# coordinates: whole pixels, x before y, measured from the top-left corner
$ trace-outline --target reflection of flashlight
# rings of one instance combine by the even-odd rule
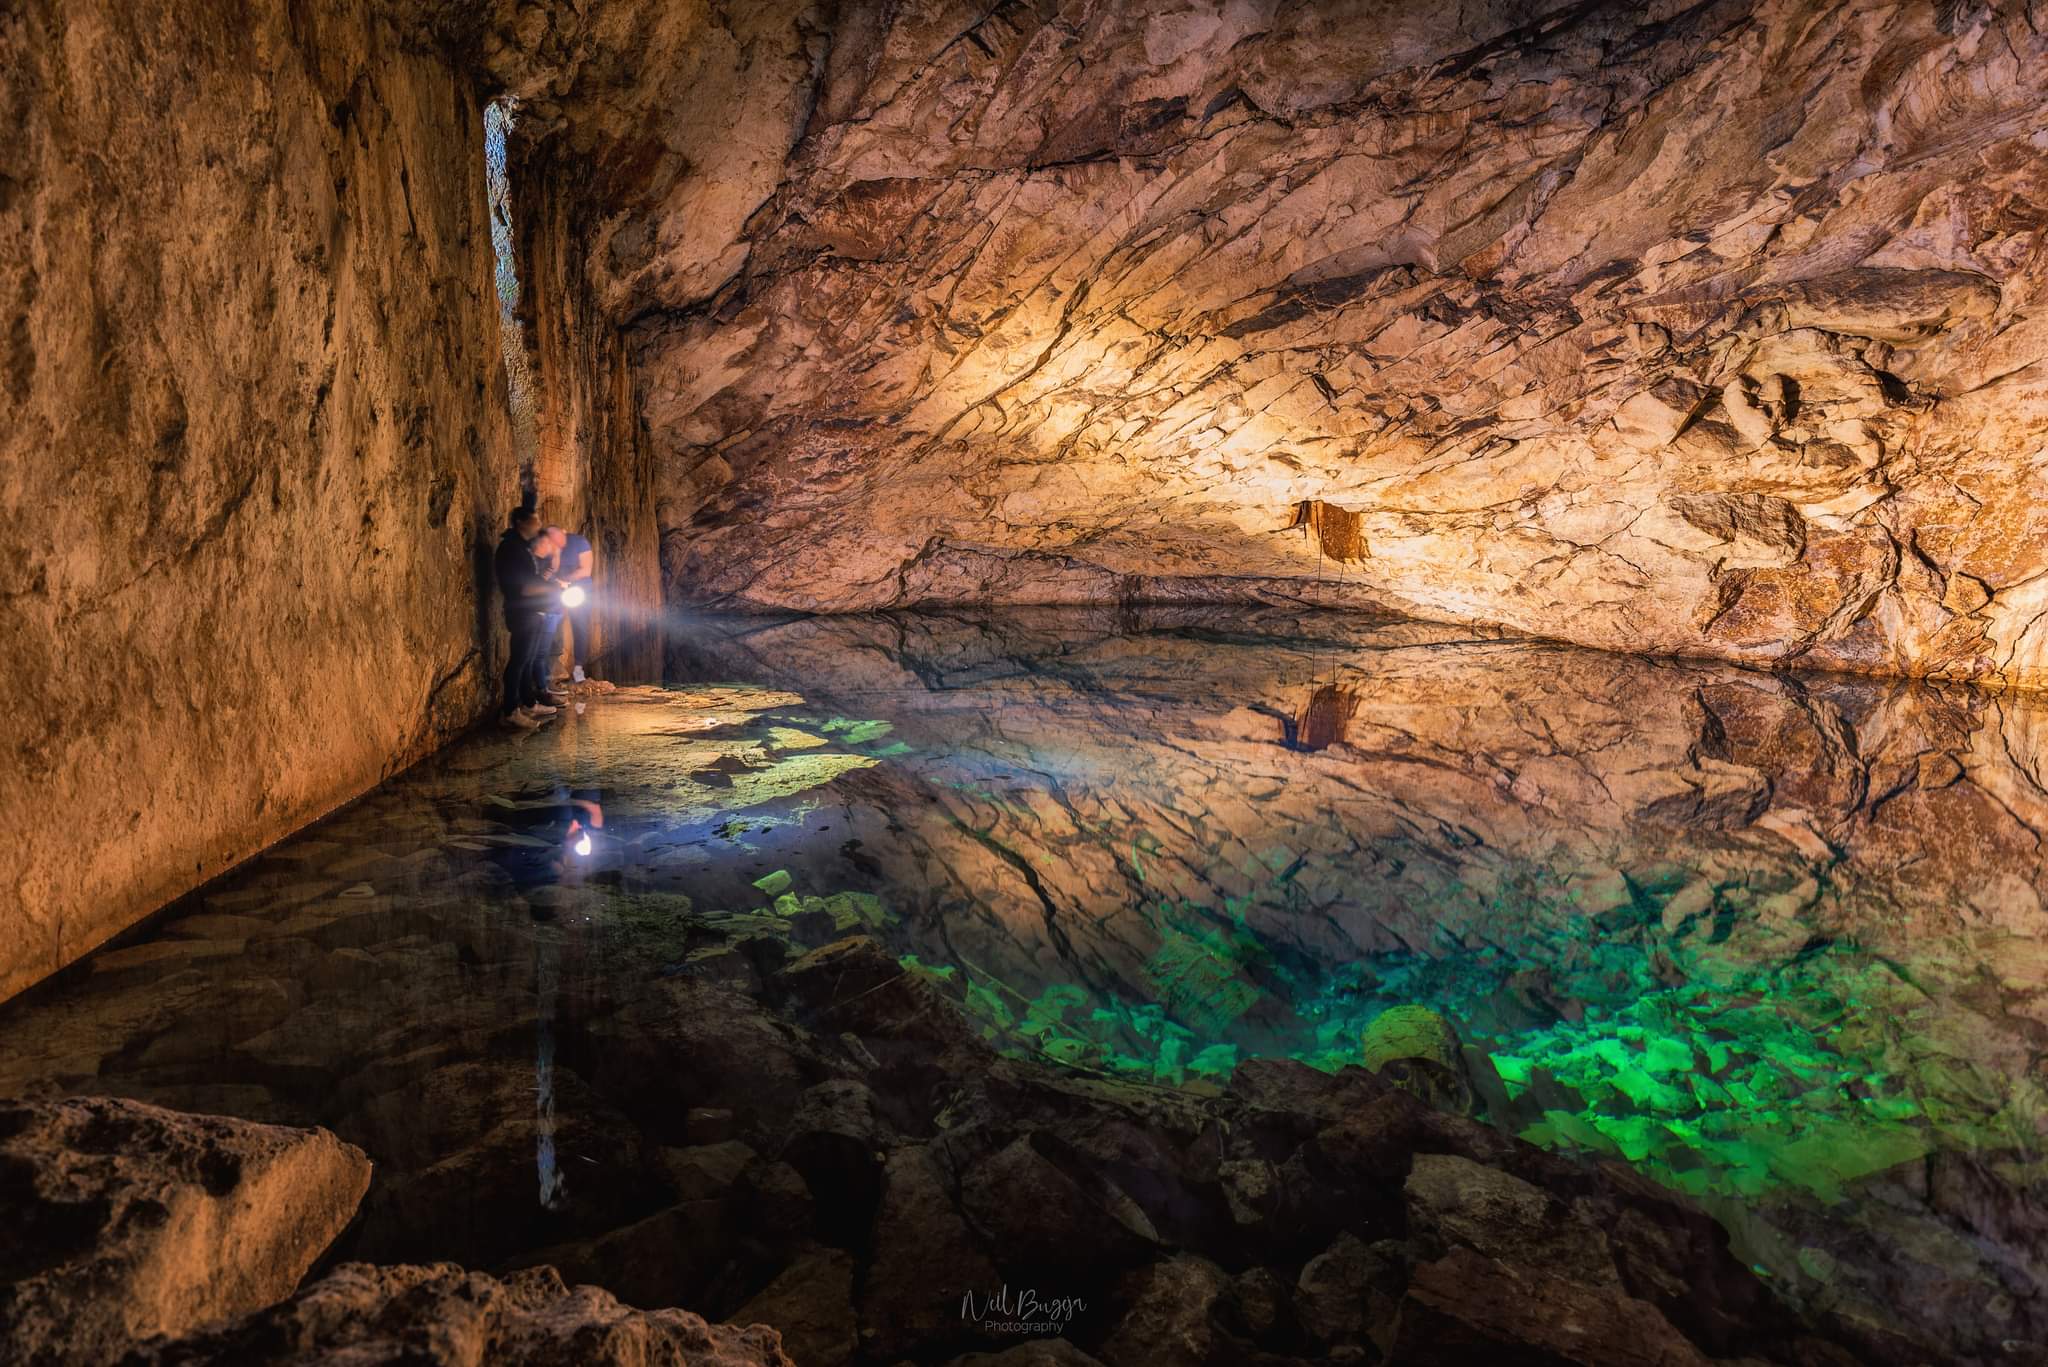
[[[588,856],[592,848],[591,836],[586,832],[580,836],[573,847],[575,853],[579,856]]]
[[[571,584],[564,588],[561,601],[564,606],[571,608],[581,605],[585,600],[585,592],[579,585]]]

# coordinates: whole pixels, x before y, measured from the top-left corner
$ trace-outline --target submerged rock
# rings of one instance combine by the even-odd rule
[[[0,1105],[0,1283],[0,1360],[28,1364],[102,1363],[139,1338],[181,1333],[257,1309],[286,1294],[350,1220],[370,1180],[370,1164],[361,1151],[330,1134],[178,1112],[111,1097]]]
[[[1467,1110],[1471,1104],[1473,1091],[1457,1033],[1438,1011],[1419,1005],[1394,1006],[1373,1019],[1363,1033],[1361,1041],[1366,1067],[1400,1087],[1446,1109]]]
[[[733,1318],[739,1322],[771,1324],[779,1331],[787,1351],[803,1367],[835,1367],[850,1360],[858,1347],[858,1326],[852,1302],[856,1271],[853,1256],[842,1249],[814,1246],[801,1252],[769,1285],[742,1306]]]
[[[877,1352],[893,1353],[969,1336],[976,1328],[962,1316],[959,1303],[962,1293],[992,1294],[1001,1280],[955,1205],[950,1182],[929,1148],[911,1145],[891,1155],[885,1171],[881,1201],[872,1235],[872,1254],[859,1305],[862,1339]]]
[[[1610,1288],[1598,1288],[1528,1267],[1514,1266],[1461,1248],[1441,1260],[1416,1268],[1399,1311],[1387,1357],[1408,1367],[1460,1367],[1481,1361],[1584,1364],[1588,1367],[1705,1367],[1709,1360],[1652,1305]]]
[[[1392,1320],[1406,1274],[1404,1250],[1387,1241],[1369,1246],[1348,1232],[1303,1267],[1295,1289],[1294,1305],[1303,1331],[1314,1341],[1331,1344],[1358,1343],[1367,1338],[1382,1339]]]
[[[1112,1367],[1198,1367],[1215,1359],[1222,1340],[1214,1321],[1214,1310],[1229,1288],[1229,1280],[1220,1268],[1205,1258],[1185,1255],[1158,1262],[1132,1275],[1122,1289],[1131,1307],[1101,1349],[1102,1360]]]
[[[595,1286],[568,1286],[553,1268],[532,1268],[501,1279],[448,1264],[389,1266],[346,1264],[287,1301],[217,1330],[147,1345],[124,1360],[131,1367],[243,1367],[306,1361],[431,1364],[435,1367],[695,1367],[793,1367],[774,1330],[760,1325],[743,1328],[712,1324],[683,1309],[635,1310]]]
[[[1521,1260],[1594,1286],[1619,1285],[1606,1235],[1599,1228],[1578,1218],[1565,1205],[1532,1184],[1506,1172],[1451,1154],[1418,1154],[1405,1184],[1410,1232],[1451,1245],[1465,1245],[1490,1256]]]

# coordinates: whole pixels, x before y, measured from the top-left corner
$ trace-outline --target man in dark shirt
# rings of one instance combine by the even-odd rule
[[[531,547],[541,530],[538,514],[530,509],[516,510],[494,556],[494,568],[511,645],[504,674],[501,723],[510,729],[533,730],[556,711],[533,692],[532,679],[536,653],[541,649],[544,612],[558,590],[541,573]]]
[[[572,637],[573,682],[579,684],[585,682],[585,667],[589,653],[594,589],[594,554],[590,540],[580,533],[568,532],[563,534],[559,558],[558,577],[566,584],[582,589],[582,600],[578,605],[566,610]]]

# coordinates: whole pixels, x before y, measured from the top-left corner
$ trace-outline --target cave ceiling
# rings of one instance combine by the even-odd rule
[[[473,49],[493,83],[521,97],[529,153],[575,167],[588,194],[588,272],[603,307],[628,334],[640,404],[661,469],[663,563],[671,599],[816,611],[948,602],[1309,599],[1628,648],[1926,675],[2048,681],[2044,206],[2048,198],[2048,14],[2038,6],[1717,0],[1691,5],[1156,0],[593,3],[497,6]]]

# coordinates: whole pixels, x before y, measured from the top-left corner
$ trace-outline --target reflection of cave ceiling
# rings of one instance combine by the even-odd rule
[[[1405,0],[1092,0],[808,6],[785,0],[670,7],[609,0],[574,22],[531,7],[499,23],[483,59],[528,100],[529,132],[585,164],[603,210],[589,266],[613,316],[631,328],[644,411],[665,469],[665,560],[674,594],[818,609],[943,600],[1312,595],[1613,645],[1943,674],[2045,677],[2042,449],[2048,429],[2042,204],[2048,203],[2048,44],[2017,5],[1409,3]],[[1364,539],[1349,558],[1318,555],[1332,525]]]
[[[693,623],[675,643],[684,676],[753,678],[806,698],[808,711],[777,719],[838,737],[850,717],[887,716],[895,753],[834,783],[830,831],[807,846],[761,840],[798,895],[845,887],[850,836],[906,943],[996,1039],[1073,1064],[1178,1084],[1227,1074],[1244,1049],[1337,1067],[1357,1060],[1381,1014],[1404,1002],[1438,1008],[1502,1077],[1488,1119],[1541,1144],[1603,1152],[1714,1205],[1747,1259],[1770,1263],[1777,1286],[1870,1322],[1911,1321],[1958,1359],[1995,1359],[1970,1334],[2041,1342],[2047,1307],[2035,1253],[2044,1088],[2037,1062],[2048,1008],[2048,921],[2042,917],[2048,706],[1976,690],[1844,677],[1807,678],[1497,640],[1424,624],[1169,608],[1110,613],[1008,611]]]

